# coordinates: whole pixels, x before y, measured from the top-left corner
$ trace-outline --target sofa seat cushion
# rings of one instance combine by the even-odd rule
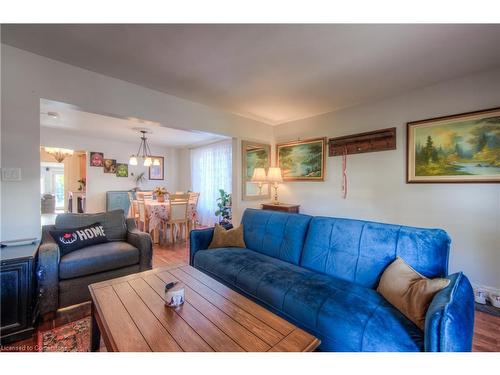
[[[372,289],[363,287],[328,275],[316,273],[304,282],[293,286],[288,290],[284,303],[283,311],[323,338],[325,345],[322,350],[335,351],[422,351],[424,347],[424,335],[422,331],[382,297],[379,293]]]
[[[132,265],[139,263],[139,250],[135,247],[128,243],[123,241],[118,241],[94,245],[77,250],[61,257],[59,268],[59,279],[69,279],[93,274],[120,268]]]
[[[324,274],[311,271],[248,249],[222,248],[197,252],[194,261],[195,267],[246,293],[262,303],[272,308],[318,337],[322,340],[321,349],[331,351],[423,351],[423,332],[391,305],[377,291]]]

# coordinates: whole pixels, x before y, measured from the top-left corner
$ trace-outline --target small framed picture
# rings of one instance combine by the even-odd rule
[[[91,167],[103,167],[104,165],[104,154],[100,152],[90,152],[90,159],[89,157]]]
[[[122,163],[117,163],[116,166],[116,176],[119,177],[128,177],[128,164]]]
[[[153,162],[153,166],[152,164],[149,168],[149,180],[164,180],[164,157],[160,156],[152,156]],[[159,165],[154,165],[157,160]]]
[[[115,159],[104,159],[103,165],[104,173],[116,173],[116,168],[117,164]]]

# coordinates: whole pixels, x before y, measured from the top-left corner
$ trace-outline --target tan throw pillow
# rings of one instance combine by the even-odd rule
[[[235,228],[228,230],[217,224],[215,226],[212,240],[208,248],[211,249],[215,248],[230,247],[246,247],[244,240],[243,231],[243,225],[241,225],[237,228]]]
[[[450,280],[442,278],[429,279],[417,272],[402,259],[397,257],[386,269],[383,273],[379,284],[377,290],[380,294],[403,314],[420,328],[424,331],[425,316],[428,308],[435,294],[450,284]]]

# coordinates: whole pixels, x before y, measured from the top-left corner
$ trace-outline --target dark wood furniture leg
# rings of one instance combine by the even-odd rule
[[[91,352],[95,352],[99,351],[100,345],[100,339],[101,337],[99,328],[96,317],[96,313],[94,305],[92,303],[92,321],[91,342]]]

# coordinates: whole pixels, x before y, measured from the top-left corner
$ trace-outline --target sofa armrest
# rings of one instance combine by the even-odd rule
[[[134,219],[130,218],[126,220],[127,228],[127,242],[134,246],[139,250],[140,256],[139,262],[141,271],[148,270],[152,268],[152,257],[153,253],[151,236],[147,233],[139,231],[136,226]]]
[[[471,351],[472,347],[472,343],[474,322],[474,297],[472,287],[468,279],[463,273],[459,272],[449,276],[450,284],[435,295],[426,314],[425,325],[425,351],[434,352],[456,352]]]
[[[48,231],[56,229],[54,225],[48,225],[42,227],[42,237],[38,252],[38,260],[36,274],[38,282],[39,304],[40,314],[43,315],[47,313],[55,312],[58,308],[58,302],[59,292],[58,288],[59,284],[59,271],[60,253],[58,245]]]
[[[190,253],[189,264],[193,267],[194,260],[194,256],[197,251],[207,249],[211,242],[213,236],[214,228],[209,228],[205,229],[200,229],[192,230],[190,234]]]

